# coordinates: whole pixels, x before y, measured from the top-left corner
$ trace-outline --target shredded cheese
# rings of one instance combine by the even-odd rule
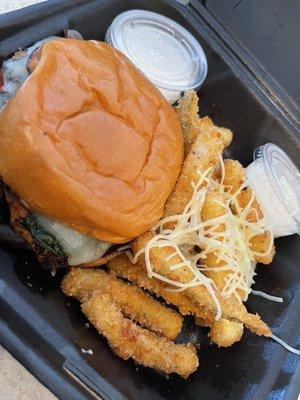
[[[269,300],[276,302],[283,302],[283,298],[267,294],[267,293],[260,291],[253,290],[250,292],[254,295],[260,296]]]
[[[290,346],[285,342],[281,339],[275,335],[273,334],[271,334],[270,337],[271,338],[279,343],[289,351],[297,355],[300,355],[300,350],[298,349],[296,349]]]
[[[256,263],[255,255],[264,255],[251,250],[250,241],[252,237],[267,231],[270,236],[270,246],[266,253],[268,255],[272,248],[273,240],[271,232],[267,229],[264,219],[259,219],[257,214],[256,222],[247,221],[250,212],[256,212],[252,207],[254,199],[253,193],[247,205],[242,209],[238,202],[238,195],[249,186],[248,182],[243,182],[235,193],[231,194],[227,186],[223,185],[225,174],[224,161],[220,155],[221,177],[219,181],[213,178],[211,167],[202,173],[198,170],[199,178],[198,182],[192,184],[193,188],[193,194],[181,215],[169,216],[163,219],[153,228],[155,235],[145,246],[136,253],[133,259],[134,263],[143,253],[149,278],[157,278],[169,285],[168,291],[181,291],[199,285],[204,285],[214,300],[216,307],[216,319],[220,318],[222,314],[221,306],[217,298],[216,293],[228,299],[233,296],[240,302],[247,300],[254,280]],[[167,247],[174,250],[167,260],[171,262],[174,257],[174,264],[170,266],[170,271],[186,268],[192,273],[192,279],[188,282],[179,282],[168,278],[156,272],[151,262],[150,253],[151,249]],[[213,190],[223,194],[226,204],[220,203],[224,208],[224,214],[220,216],[205,221],[200,218],[207,190]],[[207,270],[216,272],[227,271],[223,289],[220,293],[213,280],[204,275]],[[218,265],[208,268],[205,264],[205,260],[209,253],[215,253]],[[172,222],[176,224],[173,229],[166,228],[166,224]],[[224,229],[220,230],[220,223]]]

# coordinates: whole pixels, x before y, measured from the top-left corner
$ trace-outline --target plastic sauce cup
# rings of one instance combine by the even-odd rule
[[[282,149],[273,143],[268,143],[254,150],[254,161],[247,167],[246,172],[248,178],[256,196],[262,208],[267,224],[273,233],[275,237],[287,236],[295,233],[300,234],[300,173],[297,167]]]
[[[131,10],[119,14],[113,21],[106,34],[105,41],[126,55],[152,82],[163,94],[172,105],[179,97],[181,92],[186,90],[199,88],[205,79],[207,74],[207,62],[205,54],[202,48],[196,39],[185,29],[180,25],[172,20],[157,13],[141,10]]]

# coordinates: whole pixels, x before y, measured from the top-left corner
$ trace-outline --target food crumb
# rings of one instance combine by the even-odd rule
[[[93,355],[93,351],[91,349],[87,349],[87,350],[83,348],[81,348],[82,353],[86,354]]]

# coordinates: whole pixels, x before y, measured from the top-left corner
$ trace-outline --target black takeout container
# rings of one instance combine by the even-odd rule
[[[210,345],[203,328],[198,335],[200,367],[189,379],[183,380],[176,376],[167,377],[149,369],[138,366],[131,361],[126,362],[114,355],[103,338],[99,336],[82,315],[78,303],[64,296],[59,288],[60,273],[55,277],[40,268],[32,254],[24,249],[20,242],[15,241],[3,222],[0,226],[0,321],[0,342],[40,380],[62,400],[98,399],[170,400],[279,399],[295,400],[300,390],[300,368],[298,358],[273,341],[246,333],[242,341],[227,349],[219,349],[214,345]],[[104,39],[105,32],[115,16],[124,10],[138,8],[159,12],[182,24],[199,40],[207,56],[209,69],[207,79],[199,91],[201,115],[210,115],[217,124],[232,129],[234,133],[233,143],[226,155],[237,159],[246,164],[251,162],[254,148],[267,142],[274,142],[283,148],[298,165],[300,157],[299,106],[290,104],[290,98],[258,64],[221,23],[217,21],[207,4],[218,3],[211,1],[205,2],[193,1],[187,6],[166,0],[131,0],[127,1],[111,0],[88,1],[80,0],[53,0],[0,17],[0,57],[2,61],[18,49],[50,35],[61,35],[65,28],[77,29],[85,39]],[[299,237],[294,235],[276,241],[277,253],[272,266],[258,266],[255,288],[284,298],[282,305],[251,295],[248,303],[249,312],[258,312],[276,334],[290,344],[299,347],[299,333],[300,279],[299,264],[300,254]],[[92,349],[93,354],[83,353],[82,349]],[[0,397],[6,399],[3,392]]]

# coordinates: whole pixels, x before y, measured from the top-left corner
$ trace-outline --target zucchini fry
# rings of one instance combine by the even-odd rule
[[[181,259],[178,255],[174,255],[174,251],[172,247],[165,247],[161,248],[157,247],[153,247],[150,251],[150,258],[154,271],[174,281],[185,283],[190,283],[194,277],[193,273],[185,266],[179,269],[173,270],[169,267],[181,263]],[[217,300],[218,300],[221,307],[224,318],[244,323],[245,326],[253,332],[259,335],[269,336],[271,332],[267,325],[261,320],[259,316],[248,313],[245,307],[241,304],[234,304],[222,298],[220,294],[216,293]],[[185,293],[194,304],[198,306],[204,307],[215,315],[217,314],[217,308],[214,300],[205,285],[197,285],[199,286],[190,287],[185,290]],[[136,239],[133,245],[133,250],[135,254],[142,249],[144,249],[148,241],[152,239],[153,235],[148,233]]]
[[[82,268],[74,268],[65,275],[62,284],[62,289],[65,294],[76,298],[82,302],[88,300],[94,292],[108,293],[112,297],[114,302],[122,311],[126,316],[140,323],[141,325],[162,335],[169,339],[175,339],[181,330],[182,326],[182,316],[175,311],[166,307],[162,304],[150,296],[138,287],[127,283],[100,269],[94,270]]]
[[[223,183],[226,187],[228,192],[232,194],[236,193],[237,191],[244,182],[246,178],[246,175],[245,170],[242,166],[237,160],[227,159],[228,160],[224,160],[224,168],[225,170]]]
[[[241,340],[243,333],[243,324],[238,322],[232,321],[222,318],[219,320],[214,322],[211,329],[209,334],[211,341],[218,345],[218,347],[228,347]]]
[[[140,364],[157,369],[166,373],[176,373],[185,378],[197,369],[199,363],[195,347],[190,344],[184,345],[176,344],[163,337],[159,337],[154,333],[140,327],[128,319],[123,317],[121,311],[114,302],[114,299],[107,293],[96,292],[87,301],[82,304],[82,310],[101,335],[107,338],[109,344],[117,355],[126,360],[131,358]]]
[[[270,264],[273,260],[275,253],[274,239],[267,230],[261,234],[256,235],[250,238],[250,247],[254,254],[255,261],[266,265]],[[252,222],[256,222],[263,218],[263,214],[259,205],[255,197],[250,206],[250,211],[247,216],[247,221]],[[237,198],[238,204],[243,211],[247,205],[251,202],[252,194],[252,188],[248,187],[238,195]]]
[[[110,271],[118,276],[131,282],[150,292],[150,293],[162,298],[169,304],[176,306],[182,315],[194,315],[199,325],[209,326],[214,322],[214,318],[213,314],[202,307],[196,306],[182,293],[178,292],[172,292],[168,291],[168,285],[154,278],[152,279],[148,277],[145,265],[141,259],[134,265],[124,253],[109,262],[107,266]]]
[[[232,345],[241,339],[243,332],[243,324],[239,322],[231,321],[221,318],[220,320],[213,323],[210,335],[212,341],[220,347],[227,347]],[[222,193],[211,191],[212,192],[207,192],[202,209],[201,216],[202,220],[205,221],[219,217],[227,213],[225,199]],[[221,293],[223,290],[230,275],[230,271],[219,270],[221,271],[204,271],[204,274],[213,280]],[[202,260],[202,263],[209,268],[221,267],[227,265],[224,260],[218,258],[219,252],[216,250],[207,254],[205,259]],[[215,229],[215,232],[221,232],[225,231],[225,227],[224,223],[220,223]],[[228,300],[234,304],[237,304],[237,299],[232,294]],[[237,291],[241,298],[243,297],[243,292]],[[217,239],[222,241],[222,235]],[[209,225],[206,229],[210,229]]]
[[[133,264],[125,254],[122,254],[109,262],[107,266],[110,271],[118,276],[130,281],[149,291],[150,293],[163,298],[167,304],[171,304],[177,307],[182,315],[193,315],[195,318],[195,323],[200,326],[211,327],[210,336],[211,341],[218,345],[220,347],[225,347],[233,345],[235,342],[240,340],[243,332],[243,325],[237,322],[229,321],[227,324],[223,318],[219,321],[216,321],[212,313],[207,311],[204,307],[195,306],[183,293],[173,293],[166,290],[168,286],[159,280],[149,278],[146,271],[146,266],[140,261],[135,264]],[[219,323],[222,319],[223,323]]]
[[[214,174],[215,170],[218,166],[220,156],[225,148],[231,143],[232,137],[232,132],[228,129],[215,126],[210,118],[206,117],[201,119],[198,115],[198,97],[195,91],[185,92],[183,97],[179,102],[177,113],[182,126],[185,144],[185,153],[186,157],[179,177],[173,191],[166,204],[164,217],[172,216],[181,214],[191,198],[193,191],[193,185],[198,182],[200,174],[202,174],[210,168],[208,175],[210,176]],[[166,225],[171,228],[175,224],[169,223]]]
[[[209,117],[200,118],[199,116],[198,97],[196,92],[194,90],[185,92],[183,96],[179,100],[178,106],[175,109],[183,131],[185,148],[185,156],[189,153],[193,144],[198,136],[205,132],[217,131],[221,133],[223,142],[226,148],[231,142],[233,134],[229,129],[216,126],[213,122]]]
[[[208,221],[218,217],[226,214],[231,211],[227,209],[224,194],[214,191],[209,191],[206,195],[204,203],[202,208],[201,217],[203,221]],[[213,279],[218,289],[222,292],[226,284],[228,278],[230,274],[230,271],[219,270],[221,271],[205,271],[205,275]],[[215,268],[222,267],[226,266],[226,262],[222,259],[219,258],[219,250],[213,250],[207,254],[205,259],[203,259],[203,264],[209,268]],[[225,224],[220,222],[214,230],[217,233],[221,233],[225,231]],[[238,294],[242,300],[244,296],[243,290],[237,290]],[[236,303],[237,299],[232,295],[229,300]],[[222,235],[220,235],[217,240],[223,241]],[[206,230],[209,230],[210,226],[206,226]]]
[[[211,133],[204,133],[198,136],[192,146],[190,151],[185,160],[180,174],[174,189],[165,206],[165,210],[164,217],[182,214],[186,205],[187,205],[191,198],[193,193],[193,184],[197,184],[199,180],[199,173],[203,173],[210,167],[210,174],[212,174],[214,169],[218,163],[220,154],[222,154],[224,147],[221,134],[217,132],[213,132]],[[167,226],[171,228],[175,225],[171,223]]]

